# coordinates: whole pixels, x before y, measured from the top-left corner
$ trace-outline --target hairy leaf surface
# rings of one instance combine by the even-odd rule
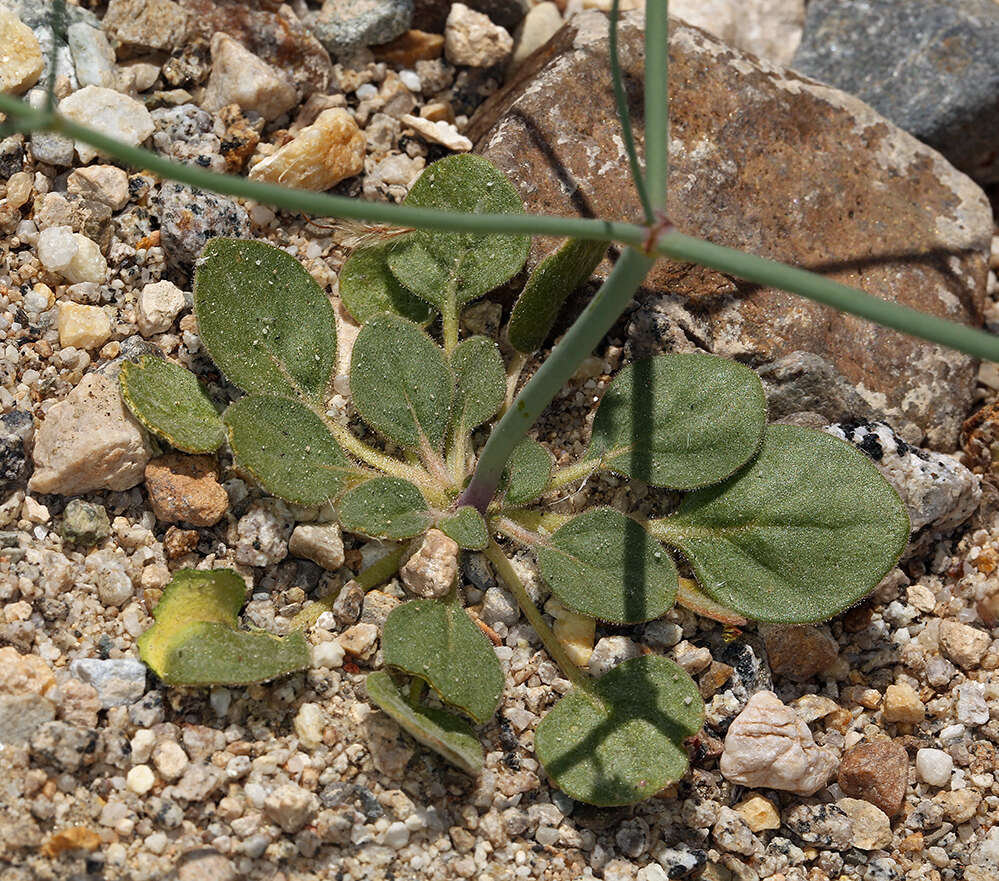
[[[661,656],[647,655],[620,663],[595,682],[592,695],[577,687],[563,697],[542,720],[535,734],[535,749],[542,764],[561,790],[572,798],[598,806],[626,805],[651,797],[669,783],[681,779],[689,764],[683,740],[699,731],[704,720],[704,706],[696,684],[682,668]]]
[[[528,236],[445,232],[418,230],[408,235],[391,249],[387,259],[392,272],[404,286],[446,314],[457,314],[461,307],[507,281],[520,270],[526,259],[530,240]],[[407,205],[472,214],[481,213],[523,213],[523,205],[518,193],[503,173],[485,159],[471,153],[446,157],[427,167],[404,200]]]
[[[487,546],[489,539],[488,529],[482,516],[473,506],[463,506],[456,511],[443,515],[438,520],[437,527],[464,549],[481,550]]]
[[[263,632],[238,630],[238,614],[246,598],[246,584],[238,574],[228,569],[214,570],[182,570],[175,572],[153,612],[155,623],[137,639],[141,658],[167,685],[205,686],[210,685],[245,685],[265,681],[308,667],[310,662],[308,646],[300,631],[281,638]]]
[[[466,612],[453,593],[443,600],[413,600],[393,608],[384,625],[382,642],[385,664],[422,679],[434,690],[443,701],[463,711],[480,724],[492,717],[499,703],[504,683],[503,674],[491,645]]]
[[[237,467],[247,472],[267,491],[285,500],[301,505],[319,505],[336,498],[349,483],[357,479],[359,473],[317,415],[297,401],[282,397],[249,395],[230,405],[223,417],[229,433],[229,439]]]
[[[680,549],[690,562],[702,590],[712,600],[753,620],[790,623],[822,621],[844,610],[868,594],[896,564],[909,538],[909,519],[902,501],[870,460],[846,442],[825,433],[795,426],[775,424],[768,427],[760,454],[752,462],[724,483],[689,494],[675,514],[649,526],[659,537]]]
[[[394,477],[378,477],[367,481],[347,492],[340,501],[338,508],[342,526],[350,532],[357,532],[374,537],[399,540],[416,536],[427,530],[433,523],[433,515],[418,487],[409,481]]]
[[[765,423],[765,398],[761,382],[752,370],[731,360],[704,354],[679,354],[654,357],[630,364],[618,373],[600,401],[586,458],[600,460],[601,466],[654,485],[678,489],[691,489],[715,483],[731,475],[751,458],[759,448]]]
[[[496,415],[504,402],[506,390],[506,375],[502,358],[495,342],[483,336],[473,336],[461,342],[451,355],[450,365],[455,377],[455,394],[454,423],[456,432],[463,436],[472,429]]]
[[[589,278],[607,251],[607,243],[588,240],[569,239],[561,248],[543,260],[534,271],[520,295],[511,314],[508,329],[508,337],[512,346],[520,352],[529,353],[541,348],[552,329],[562,306],[569,295]]]
[[[639,524],[612,508],[598,508],[575,517],[555,532],[548,543],[539,546],[536,551],[540,572],[560,601],[569,608],[596,618],[617,623],[637,623],[661,616],[675,603],[678,575],[670,554]]]
[[[434,312],[428,303],[412,294],[404,288],[390,271],[387,261],[388,250],[395,244],[390,242],[355,250],[349,256],[342,267],[339,278],[339,291],[343,304],[356,321],[362,324],[381,312],[390,312],[421,324],[427,323]]]
[[[359,332],[352,351],[350,374],[350,384],[353,401],[363,419],[373,428],[402,446],[417,450],[425,443],[438,452],[442,448],[452,405],[453,379],[440,347],[416,325],[398,316],[380,314],[371,319]]]
[[[508,506],[517,506],[527,504],[540,496],[547,486],[551,477],[553,462],[553,456],[543,445],[531,438],[524,438],[515,449],[508,462],[503,475],[503,484],[505,488],[504,503]]]
[[[256,241],[217,238],[209,241],[199,259],[195,275],[194,302],[200,336],[208,352],[230,381],[250,393],[281,395],[320,404],[325,400],[335,367],[336,331],[334,312],[323,290],[295,258],[273,246]]]
[[[458,716],[442,709],[414,704],[404,698],[388,673],[382,669],[367,675],[365,686],[369,698],[393,719],[418,742],[440,754],[447,761],[475,777],[481,772],[484,762],[484,750],[470,725]]]
[[[144,356],[138,364],[123,361],[119,379],[123,399],[131,412],[146,429],[164,439],[172,446],[185,452],[194,454],[215,452],[225,439],[225,429],[220,417],[195,376],[191,371],[163,359]]]

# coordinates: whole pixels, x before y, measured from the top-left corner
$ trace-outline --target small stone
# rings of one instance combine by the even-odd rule
[[[719,766],[722,775],[730,781],[750,787],[778,789],[811,796],[824,786],[836,768],[836,758],[831,752],[817,747],[808,726],[772,692],[760,691],[752,696],[744,709],[729,726]]]
[[[217,792],[224,780],[224,773],[213,766],[202,763],[197,763],[189,766],[174,787],[174,793],[178,799],[196,803],[207,800]]]
[[[837,703],[830,698],[821,695],[805,694],[793,701],[791,705],[802,720],[809,723],[828,716],[840,708]],[[880,694],[875,693],[880,703]]]
[[[177,881],[236,881],[238,875],[232,862],[222,854],[210,848],[199,848],[181,855],[176,865]]]
[[[170,453],[150,461],[145,468],[145,481],[150,503],[158,520],[167,523],[185,522],[195,526],[211,526],[218,522],[229,507],[228,495],[218,481],[217,467],[214,457],[206,455],[192,456],[176,453]]]
[[[68,44],[73,58],[77,79],[81,86],[94,85],[112,89],[116,87],[118,78],[115,53],[103,30],[95,28],[84,22],[76,22],[67,29]]]
[[[104,708],[131,705],[141,698],[146,689],[146,667],[142,662],[131,658],[102,660],[93,658],[73,660],[70,665],[70,672],[79,679],[95,688]]]
[[[360,617],[360,622],[374,624],[381,631],[389,614],[400,604],[400,600],[380,590],[371,590],[365,594]]]
[[[0,745],[26,746],[34,733],[39,727],[55,718],[55,706],[52,701],[37,694],[0,694]]]
[[[64,541],[84,547],[91,547],[101,542],[110,535],[110,523],[106,510],[103,506],[78,499],[71,499],[64,510],[60,533]]]
[[[134,587],[123,565],[111,565],[102,569],[97,576],[97,588],[98,598],[106,607],[120,607],[130,600],[134,592]]]
[[[58,686],[60,716],[63,720],[82,727],[96,728],[98,724],[98,714],[101,708],[100,696],[94,687],[74,677],[69,677]]]
[[[35,160],[61,168],[71,166],[74,160],[75,148],[74,141],[61,135],[47,132],[38,131],[31,134],[30,147],[31,154]]]
[[[179,313],[183,310],[186,302],[184,292],[168,280],[145,285],[138,298],[137,323],[141,336],[147,337],[168,331]]]
[[[768,830],[780,828],[780,816],[777,808],[771,800],[759,795],[754,795],[745,799],[734,806],[733,810],[741,816],[753,833]]]
[[[0,92],[19,95],[31,88],[39,79],[44,68],[44,60],[39,42],[31,29],[21,21],[11,9],[0,6],[0,45],[4,46],[0,59]]]
[[[254,165],[249,174],[250,179],[317,191],[327,190],[344,179],[360,174],[364,167],[365,139],[353,118],[344,108],[331,108],[320,113],[313,124],[301,130],[295,138],[272,154]]]
[[[159,197],[162,246],[171,265],[190,266],[196,261],[208,240],[213,237],[248,238],[250,231],[249,216],[244,208],[226,197],[191,188],[179,183],[167,182],[161,187]]]
[[[331,669],[336,669],[342,666],[345,654],[344,648],[339,641],[334,639],[319,643],[313,646],[311,652],[311,663],[313,667],[319,667]]]
[[[915,762],[917,773],[923,781],[933,786],[942,787],[949,783],[952,775],[954,762],[952,757],[942,750],[931,748],[925,748],[917,750]]]
[[[441,56],[444,46],[444,37],[440,34],[411,29],[387,43],[373,47],[372,51],[376,60],[406,68],[412,68],[419,60],[431,60]]]
[[[765,645],[772,672],[800,682],[829,670],[838,658],[839,650],[837,642],[814,626],[796,626],[794,627],[773,627],[766,630],[764,636]]]
[[[785,817],[785,825],[803,842],[820,846],[825,849],[846,850],[852,845],[853,837],[852,823],[849,816],[838,806],[831,804],[806,805],[800,804],[790,808]]]
[[[518,622],[520,615],[520,610],[512,595],[500,587],[490,587],[484,594],[482,604],[481,618],[489,627],[494,627],[497,623],[501,623],[507,627],[512,627]]]
[[[444,121],[433,122],[427,119],[407,114],[400,116],[401,122],[413,129],[430,142],[442,145],[456,152],[466,152],[471,150],[473,145],[470,139],[459,133],[457,129],[452,123]]]
[[[365,594],[364,589],[354,580],[352,579],[342,586],[335,599],[331,610],[337,624],[343,628],[356,623],[360,614]]]
[[[220,32],[213,35],[211,43],[212,71],[202,103],[203,108],[210,111],[217,111],[230,104],[237,104],[244,111],[257,113],[266,120],[273,120],[285,113],[296,105],[297,98],[294,86],[276,69],[259,58],[226,34]]]
[[[74,92],[59,103],[59,112],[74,121],[98,130],[108,136],[132,146],[139,146],[154,132],[154,126],[151,116],[143,104],[117,91],[103,87],[91,85]],[[81,142],[76,142],[76,150],[82,163],[87,164],[101,152]]]
[[[0,415],[0,494],[11,488],[24,486],[28,473],[28,454],[34,434],[34,421],[30,412],[22,409],[15,409]]]
[[[397,821],[390,824],[383,834],[383,844],[395,850],[400,850],[408,844],[410,836],[409,828],[403,822]]]
[[[237,522],[237,541],[235,553],[236,561],[245,565],[256,566],[267,566],[276,564],[287,556],[287,539],[291,531],[291,515],[282,503],[257,503]]]
[[[956,710],[958,721],[966,725],[973,726],[985,725],[989,722],[990,714],[988,705],[986,701],[984,685],[978,682],[967,681],[958,686]]]
[[[515,43],[510,64],[512,69],[518,67],[526,58],[543,45],[561,28],[563,21],[561,12],[555,2],[541,2],[530,9],[521,24],[515,37]]]
[[[740,814],[730,808],[722,806],[719,811],[718,817],[712,829],[712,836],[720,849],[747,856],[761,856],[763,851],[763,846]]]
[[[39,656],[31,654],[21,654],[11,646],[0,647],[0,694],[23,695],[30,694],[43,695],[55,684],[54,674],[48,663]]]
[[[189,758],[181,746],[175,740],[163,740],[155,746],[152,753],[152,760],[158,772],[165,780],[172,781],[178,779],[184,772],[189,764]]]
[[[934,802],[940,805],[947,819],[956,825],[960,825],[966,823],[974,817],[982,801],[982,795],[974,790],[965,789],[941,792],[933,798]]]
[[[904,801],[907,786],[909,759],[904,747],[890,740],[881,740],[869,743],[862,743],[848,750],[842,758],[837,782],[843,792],[850,797],[864,799],[877,807],[890,818],[900,812]]]
[[[345,55],[367,46],[384,44],[403,34],[410,26],[413,13],[413,0],[325,0],[322,8],[310,24],[312,31],[329,52],[334,55]]]
[[[870,861],[863,877],[864,881],[901,881],[903,875],[899,868],[897,863],[893,859],[885,857],[880,857]]]
[[[120,168],[108,165],[95,165],[76,169],[67,177],[67,192],[80,195],[90,200],[95,200],[108,206],[113,211],[119,211],[126,205],[130,197],[127,172]]]
[[[58,321],[59,341],[63,348],[70,347],[91,351],[100,347],[111,337],[111,324],[106,312],[100,307],[64,302],[59,305]]]
[[[682,639],[683,631],[681,626],[673,622],[661,618],[646,624],[643,630],[643,642],[658,650],[665,650],[678,644]]]
[[[93,373],[86,375],[64,400],[51,407],[37,432],[33,455],[36,470],[28,483],[31,491],[77,495],[99,489],[126,491],[140,482],[151,452],[146,435],[124,407],[116,382],[101,374]]]
[[[302,745],[310,749],[318,747],[322,742],[323,714],[319,704],[306,702],[302,704],[294,720],[295,731]]]
[[[344,550],[341,529],[335,522],[326,524],[301,524],[295,527],[289,542],[289,551],[292,555],[310,560],[329,571],[335,571],[344,565]]]
[[[139,795],[143,795],[150,791],[155,783],[155,775],[152,769],[148,765],[140,764],[131,768],[126,776],[126,785],[129,790]]]
[[[910,724],[917,724],[923,721],[925,714],[924,706],[915,689],[905,682],[888,686],[885,692],[883,704],[883,719],[888,722],[900,722]]]
[[[38,257],[47,270],[60,273],[72,284],[84,282],[102,283],[106,278],[107,264],[97,244],[87,237],[79,233],[74,233],[70,226],[50,226],[40,232],[37,245]]]
[[[345,652],[364,659],[372,654],[378,639],[378,629],[374,624],[366,623],[358,623],[348,628],[338,637],[338,641]]]
[[[123,44],[149,49],[170,51],[183,45],[188,29],[188,21],[186,12],[173,0],[111,0],[102,23],[105,30]]]
[[[263,808],[266,815],[287,833],[297,832],[313,818],[318,808],[318,799],[314,794],[294,784],[289,783],[279,787],[266,798]]]
[[[545,610],[554,616],[553,632],[573,662],[580,666],[587,666],[590,662],[594,650],[595,630],[596,621],[588,616],[566,609],[554,599],[545,605]]]
[[[445,596],[451,589],[457,579],[459,547],[455,541],[438,529],[430,529],[425,535],[419,548],[406,562],[400,570],[400,577],[408,589],[415,595],[425,598],[435,598]]]
[[[694,645],[688,641],[684,640],[677,645],[674,650],[674,659],[688,674],[695,675],[710,667],[712,656],[708,648]]]
[[[675,881],[697,875],[704,869],[707,859],[707,854],[702,850],[693,848],[680,842],[675,847],[668,847],[661,843],[653,849],[653,855],[657,862],[665,871],[668,879]]]
[[[445,55],[452,64],[484,68],[503,63],[513,51],[513,39],[506,29],[493,23],[487,15],[473,10],[461,3],[453,3],[445,26]]]
[[[939,630],[939,641],[941,650],[952,661],[965,669],[977,668],[992,639],[987,632],[954,620],[941,620]]]
[[[629,637],[622,635],[614,635],[601,638],[596,644],[589,658],[588,666],[591,674],[597,677],[603,676],[614,667],[628,660],[638,657],[642,654],[640,647]]]
[[[892,832],[889,818],[884,812],[868,801],[849,797],[840,799],[835,803],[851,820],[853,833],[852,846],[862,850],[876,850],[888,848],[892,840]]]

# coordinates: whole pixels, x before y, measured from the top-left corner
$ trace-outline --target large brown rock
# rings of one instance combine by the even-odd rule
[[[680,231],[823,273],[833,279],[931,314],[971,324],[980,324],[993,219],[983,192],[942,158],[853,97],[738,52],[697,29],[673,22],[670,50],[671,141],[668,212]],[[805,352],[826,370],[832,395],[808,395],[808,407],[831,420],[857,415],[885,417],[915,442],[922,431],[931,446],[952,450],[972,399],[974,360],[772,289],[764,289],[709,269],[662,259],[651,273],[632,329],[646,329],[645,350],[707,349],[761,367],[799,362]],[[576,15],[520,69],[514,80],[482,107],[469,133],[480,152],[510,175],[531,211],[638,221],[641,217],[615,115],[607,56],[607,18],[600,12]],[[621,53],[638,143],[642,144],[643,17],[637,12],[624,15],[620,32]],[[530,259],[533,265],[556,246],[551,239],[537,239]],[[854,389],[869,410],[863,414],[842,412],[858,400],[843,390]],[[775,418],[796,409],[795,394],[783,398]]]

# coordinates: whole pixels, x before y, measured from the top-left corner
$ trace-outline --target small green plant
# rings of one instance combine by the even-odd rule
[[[307,506],[333,502],[342,528],[374,538],[406,542],[439,528],[465,550],[484,551],[573,687],[542,721],[536,735],[537,754],[554,781],[572,797],[596,804],[622,804],[648,797],[684,773],[687,762],[683,740],[701,728],[704,707],[695,684],[680,667],[658,655],[635,658],[595,681],[574,664],[537,609],[494,536],[501,535],[533,550],[541,574],[565,609],[602,621],[630,625],[663,616],[678,600],[721,620],[803,622],[828,618],[865,596],[897,561],[908,537],[909,521],[899,498],[872,464],[849,445],[822,432],[766,423],[763,388],[752,369],[712,355],[659,355],[620,370],[599,403],[588,450],[580,460],[556,471],[551,454],[535,440],[521,437],[490,494],[476,491],[477,459],[473,433],[501,415],[526,355],[545,343],[557,316],[558,306],[603,256],[603,245],[569,242],[532,274],[510,316],[508,358],[493,339],[459,336],[461,308],[519,273],[529,252],[527,237],[418,231],[352,254],[344,267],[344,302],[364,322],[352,348],[349,373],[351,400],[361,420],[381,441],[372,441],[326,412],[337,359],[334,313],[324,293],[295,259],[261,242],[217,239],[208,244],[196,270],[194,304],[203,344],[226,377],[246,393],[218,416],[190,372],[160,359],[124,366],[120,379],[124,400],[143,424],[172,445],[195,453],[215,450],[226,436],[236,467],[278,498]],[[390,612],[381,636],[385,667],[369,678],[369,697],[418,739],[473,774],[482,764],[482,750],[468,722],[487,723],[500,703],[504,677],[491,646],[463,607],[457,583],[438,599],[412,599]],[[140,647],[142,656],[167,683],[258,680],[262,671],[286,672],[295,634],[281,641],[232,629],[238,601],[231,582],[218,574],[196,609],[173,624],[175,610],[193,591],[190,572],[169,588]],[[602,505],[570,517],[547,510],[544,497],[601,470],[687,493],[675,513],[648,521]],[[521,207],[515,189],[488,161],[469,155],[445,158],[428,169],[408,197],[416,205]],[[699,587],[681,586],[675,550],[694,573]],[[395,575],[400,556],[393,563],[365,585],[371,587]],[[254,664],[244,667],[234,660],[252,640]],[[424,327],[440,328],[440,343]]]

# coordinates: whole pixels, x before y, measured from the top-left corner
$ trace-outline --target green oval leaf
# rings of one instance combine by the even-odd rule
[[[715,356],[699,354],[679,354],[654,357],[633,363],[619,372],[600,401],[586,458],[600,460],[601,466],[651,484],[676,489],[691,489],[722,481],[744,464],[758,451],[765,424],[765,397],[760,380],[752,370],[736,362]]]
[[[680,549],[689,560],[702,591],[714,601],[749,618],[768,622],[803,623],[828,619],[866,596],[896,564],[909,538],[909,519],[902,501],[870,460],[847,443],[823,432],[787,425],[770,425],[757,459],[724,483],[692,493],[683,500],[676,514],[650,525],[659,537]]]
[[[438,520],[437,527],[464,549],[477,550],[482,550],[488,545],[489,537],[487,526],[481,514],[473,506],[463,506],[455,512],[443,515]]]
[[[384,625],[382,643],[385,664],[426,681],[444,702],[463,711],[480,724],[491,718],[498,706],[504,683],[502,670],[489,642],[472,621],[453,593],[448,598],[441,600],[413,600],[393,608]]]
[[[324,292],[299,262],[282,250],[262,242],[218,238],[210,241],[199,258],[195,275],[194,302],[200,336],[210,355],[229,380],[249,393],[270,394],[303,399],[315,404],[324,403],[336,362],[336,329],[334,312]]]
[[[453,421],[456,433],[460,437],[497,414],[504,403],[506,391],[506,375],[503,360],[495,342],[483,336],[474,336],[461,342],[455,349],[450,358],[450,366],[455,378],[455,404]]]
[[[362,324],[380,312],[390,312],[421,324],[428,322],[434,313],[430,305],[407,291],[392,274],[387,264],[387,253],[394,243],[390,242],[352,251],[343,265],[339,278],[339,293],[344,306],[357,322]]]
[[[477,776],[481,772],[484,762],[484,749],[469,724],[457,716],[442,709],[412,704],[403,697],[387,672],[377,670],[366,677],[365,686],[369,699],[385,712],[416,740],[441,755],[444,759],[473,776]]]
[[[562,306],[569,295],[587,280],[602,260],[608,246],[606,242],[569,239],[561,248],[543,260],[532,274],[513,308],[508,325],[508,338],[512,346],[520,352],[529,353],[541,348],[552,329]]]
[[[507,281],[520,270],[526,260],[530,241],[529,236],[468,233],[453,233],[417,230],[398,242],[389,253],[388,262],[392,272],[403,285],[444,313],[456,315],[464,305]],[[518,193],[503,173],[486,160],[476,155],[465,154],[446,157],[427,167],[413,186],[404,201],[407,205],[460,213],[523,213],[523,205]]]
[[[338,508],[341,524],[346,530],[380,538],[399,540],[410,538],[423,533],[433,524],[433,515],[418,487],[404,479],[392,477],[378,477],[363,483],[346,493],[340,501]]]
[[[670,555],[640,524],[611,508],[598,508],[575,517],[555,532],[548,543],[537,546],[536,553],[540,572],[560,601],[569,608],[598,619],[618,623],[637,623],[661,616],[675,603],[678,583],[677,571]]]
[[[704,706],[697,687],[688,674],[675,663],[653,654],[621,662],[593,684],[592,693],[577,687],[560,700],[538,725],[535,736],[536,755],[559,788],[572,798],[598,806],[626,805],[651,797],[668,784],[681,778],[689,765],[683,740],[699,731],[704,720]]]
[[[188,453],[197,454],[215,452],[226,438],[222,420],[192,372],[178,365],[162,359],[143,356],[138,364],[126,361],[122,363],[119,380],[123,400],[136,418],[146,429],[167,441],[171,446]]]
[[[296,504],[319,505],[336,498],[349,483],[357,479],[359,473],[317,415],[298,402],[283,397],[249,395],[230,405],[223,417],[227,428],[236,466],[250,475],[269,493]]]
[[[504,503],[508,506],[518,506],[526,504],[539,497],[545,490],[550,480],[554,458],[550,452],[540,443],[530,438],[524,438],[514,450],[504,470],[503,479],[505,487]]]
[[[350,386],[353,401],[365,423],[402,446],[417,450],[425,445],[439,451],[442,447],[448,423],[453,392],[453,381],[440,347],[416,325],[398,316],[380,313],[363,326],[354,344],[350,369]]]
[[[168,685],[204,686],[209,685],[246,685],[268,680],[308,667],[310,662],[308,646],[301,632],[295,632],[281,639],[265,632],[247,632],[238,629],[238,614],[246,598],[246,584],[232,569],[214,570],[181,570],[175,573],[153,612],[155,623],[137,639],[141,659]]]

